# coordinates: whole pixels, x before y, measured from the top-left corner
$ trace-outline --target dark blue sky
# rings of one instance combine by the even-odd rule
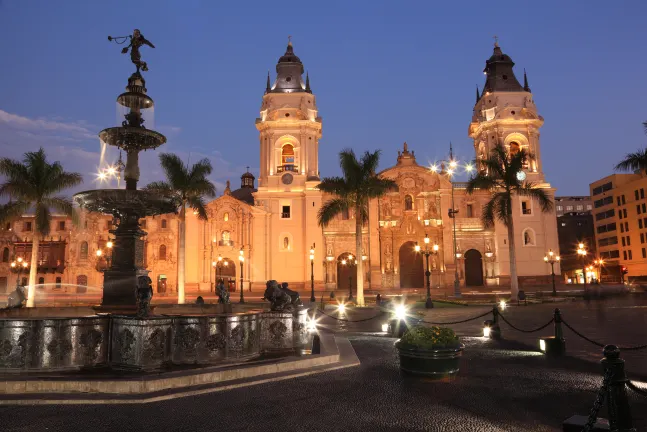
[[[518,79],[526,69],[540,114],[545,118],[541,139],[545,173],[560,195],[588,193],[588,183],[611,173],[612,167],[626,153],[647,145],[641,122],[647,119],[647,58],[645,54],[647,3],[643,0],[614,2],[604,1],[481,2],[335,1],[301,2],[140,1],[0,0],[0,153],[14,157],[42,145],[69,168],[91,176],[99,162],[97,132],[116,123],[115,100],[133,69],[128,57],[119,53],[121,47],[107,42],[107,35],[127,35],[136,27],[158,48],[141,50],[151,70],[146,74],[148,91],[156,102],[156,128],[167,135],[170,141],[162,150],[176,152],[187,158],[210,157],[216,169],[213,177],[221,187],[227,178],[236,186],[246,164],[257,174],[259,151],[255,124],[268,72],[284,52],[288,35],[292,35],[295,49],[309,73],[324,126],[320,150],[320,169],[323,176],[338,174],[337,153],[341,148],[383,149],[382,168],[393,164],[403,141],[407,141],[422,164],[444,157],[451,140],[460,157],[473,159],[473,148],[467,132],[475,99],[475,84],[482,86],[484,61],[491,55],[494,34],[498,35],[502,49],[514,59]],[[150,152],[142,159],[142,183],[160,178],[155,155]]]

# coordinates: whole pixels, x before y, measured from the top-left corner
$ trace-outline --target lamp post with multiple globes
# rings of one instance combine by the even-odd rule
[[[549,249],[548,253],[544,256],[544,260],[545,262],[550,264],[551,266],[552,284],[552,296],[555,297],[557,296],[556,289],[555,279],[554,264],[560,261],[560,256],[555,254],[552,250],[553,249]]]
[[[217,259],[217,261],[213,261],[212,264],[216,272],[216,284],[217,284],[222,275],[222,268],[223,266],[227,267],[228,265],[228,261],[223,259],[221,255],[219,255]]]
[[[241,247],[238,258],[240,263],[240,304],[245,303],[244,296],[244,290],[243,283],[244,285],[243,272],[243,264],[245,259],[244,256],[244,251],[243,247]]]
[[[459,260],[462,255],[458,252],[457,247],[456,224],[456,215],[459,211],[455,208],[454,185],[453,176],[459,172],[457,171],[461,168],[458,161],[454,158],[452,146],[450,142],[450,149],[449,160],[447,161],[441,161],[441,169],[440,174],[446,174],[450,181],[451,185],[451,204],[452,208],[448,210],[448,216],[452,219],[453,225],[453,240],[455,273],[454,286],[454,293],[455,297],[461,297],[459,273],[458,268],[459,264]],[[466,173],[471,173],[474,168],[471,164],[466,164],[464,167]],[[433,173],[438,171],[437,165],[432,165],[431,170]],[[449,167],[447,170],[443,164],[447,162]]]
[[[16,271],[17,273],[16,287],[20,287],[20,276],[22,272],[26,270],[29,265],[28,262],[21,257],[17,257],[10,265],[12,269]]]
[[[599,258],[595,260],[594,259],[593,263],[597,268],[598,270],[596,279],[598,284],[601,278],[601,270],[604,264],[605,263],[603,259]]]
[[[429,248],[430,240],[427,234],[425,234],[424,242],[425,246],[423,251],[416,241],[415,250],[417,252],[421,252],[425,255],[426,263],[426,269],[425,273],[426,279],[426,298],[425,307],[429,309],[434,307],[433,302],[431,298],[431,293],[430,289],[431,283],[430,279],[431,273],[429,265],[429,256],[438,253],[439,247],[437,243],[432,246],[431,251]]]

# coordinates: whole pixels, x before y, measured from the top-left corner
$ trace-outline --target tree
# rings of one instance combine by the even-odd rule
[[[19,217],[30,209],[34,210],[35,224],[32,245],[31,263],[27,299],[27,307],[35,307],[35,287],[38,268],[38,251],[40,236],[45,236],[50,233],[51,213],[52,209],[64,214],[72,219],[73,223],[78,223],[78,216],[70,198],[54,195],[68,188],[76,186],[82,183],[82,176],[78,173],[71,173],[64,171],[63,166],[57,161],[49,164],[44,149],[40,148],[37,152],[25,152],[22,162],[6,158],[0,158],[0,174],[5,177],[5,181],[0,186],[0,196],[9,196],[12,200],[0,210],[0,221],[5,222]]]
[[[511,295],[513,299],[517,297],[518,291],[518,282],[515,251],[515,241],[513,221],[513,196],[528,197],[537,201],[542,212],[551,212],[553,205],[551,199],[542,188],[538,188],[534,183],[519,179],[518,174],[531,156],[523,149],[512,155],[508,155],[503,146],[497,145],[492,151],[489,157],[478,161],[479,171],[468,182],[467,193],[471,194],[478,190],[483,190],[491,193],[491,200],[484,206],[481,218],[485,228],[492,228],[497,220],[503,223],[507,227],[509,249],[511,284]]]
[[[185,304],[185,276],[186,210],[187,206],[193,209],[201,220],[207,220],[207,214],[203,197],[215,197],[216,192],[215,187],[206,177],[212,173],[212,167],[210,161],[205,158],[188,168],[176,154],[164,153],[160,155],[160,162],[166,176],[166,181],[154,182],[146,186],[144,189],[172,199],[179,210],[179,242],[177,276],[178,304]]]
[[[362,229],[364,223],[368,221],[368,207],[370,199],[381,197],[389,191],[397,187],[395,181],[378,177],[376,171],[379,161],[380,151],[370,152],[366,151],[359,161],[352,149],[347,149],[340,152],[339,157],[343,177],[336,177],[324,178],[318,186],[320,191],[333,195],[333,198],[324,203],[318,214],[318,223],[323,227],[327,226],[334,218],[343,213],[353,209],[355,214],[356,230],[357,290],[357,304],[364,305],[363,284],[363,262]]]
[[[647,174],[647,149],[643,149],[635,152],[626,154],[624,159],[613,168],[617,171],[623,171],[628,172],[641,171]],[[645,133],[647,133],[647,122],[642,122],[645,129]]]

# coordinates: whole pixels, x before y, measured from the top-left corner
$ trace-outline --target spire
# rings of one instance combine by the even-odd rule
[[[304,69],[303,65],[299,57],[295,55],[292,43],[290,38],[284,55],[280,57],[276,67],[277,74],[274,86],[271,88],[271,92],[276,93],[283,93],[304,92],[305,85],[304,87],[302,76]]]
[[[478,84],[476,86],[476,102],[477,104],[480,99],[480,96]]]
[[[497,40],[496,40],[493,53],[486,63],[484,70],[486,76],[486,80],[483,91],[484,93],[501,91],[508,92],[519,92],[525,90],[515,77],[513,70],[514,63],[510,57],[502,52]]]
[[[526,71],[524,67],[524,89],[525,91],[530,93],[531,91],[530,87],[529,86]]]
[[[226,182],[226,187],[224,191],[224,195],[231,195],[230,181],[228,179]]]
[[[309,75],[308,71],[307,73],[306,71],[306,84],[305,91],[309,93],[312,93],[310,86]]]
[[[265,93],[267,93],[271,92],[270,74],[269,70],[268,69],[267,80]]]

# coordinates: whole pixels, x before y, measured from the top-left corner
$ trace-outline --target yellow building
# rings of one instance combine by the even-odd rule
[[[646,197],[647,183],[647,178],[643,172],[634,174],[613,174],[590,184],[591,198],[593,202],[593,210],[595,229],[595,239],[599,257],[590,258],[600,258],[605,261],[602,273],[602,281],[619,282],[622,277],[622,266],[626,267],[628,277],[633,280],[647,276],[647,201]],[[597,267],[593,273],[598,273]]]
[[[312,268],[316,290],[345,290],[356,285],[355,270],[347,256],[355,254],[355,225],[353,211],[341,215],[324,229],[317,224],[317,212],[328,198],[316,189],[320,178],[318,155],[323,123],[307,76],[303,79],[304,66],[290,43],[276,66],[276,78],[272,84],[269,77],[255,124],[259,134],[260,171],[257,188],[252,173],[243,173],[240,188],[232,191],[228,181],[224,194],[207,204],[208,220],[203,221],[191,214],[187,215],[186,289],[189,296],[213,292],[216,277],[228,279],[233,289],[240,281],[241,255],[244,286],[258,293],[269,279],[288,282],[293,289],[309,289]],[[485,230],[479,217],[490,195],[481,191],[467,196],[464,183],[452,183],[445,172],[418,164],[413,150],[405,143],[397,155],[383,154],[383,162],[395,164],[378,174],[396,181],[398,189],[370,203],[369,221],[364,228],[364,249],[365,287],[372,289],[422,288],[424,284],[423,257],[415,252],[415,244],[423,245],[426,235],[438,248],[438,254],[430,256],[432,286],[452,290],[456,271],[462,287],[507,286],[510,275],[507,229],[500,224]],[[543,120],[538,114],[525,75],[523,87],[515,78],[512,60],[496,45],[493,54],[486,62],[484,91],[478,94],[468,132],[474,143],[475,159],[486,157],[493,147],[500,143],[513,153],[524,147],[535,156],[519,175],[534,182],[554,197],[554,190],[545,180],[542,168],[539,135]],[[551,268],[543,262],[547,249],[558,250],[555,212],[541,214],[536,203],[526,199],[514,199],[514,221],[518,270],[521,286],[547,283]],[[64,235],[65,265],[60,276],[67,283],[85,282],[95,286],[101,285],[100,260],[92,255],[108,237],[105,224],[111,223],[109,216],[87,215],[90,220],[102,221],[70,230]],[[172,214],[145,219],[147,264],[159,291],[165,286],[168,294],[176,291],[177,219]],[[13,251],[13,235],[23,238],[23,231],[3,233],[8,256],[7,262],[0,264],[0,275],[6,274]],[[448,211],[452,208],[452,186],[457,213],[455,230]],[[310,256],[311,247],[315,251],[311,268]],[[457,253],[454,253],[454,231]]]

